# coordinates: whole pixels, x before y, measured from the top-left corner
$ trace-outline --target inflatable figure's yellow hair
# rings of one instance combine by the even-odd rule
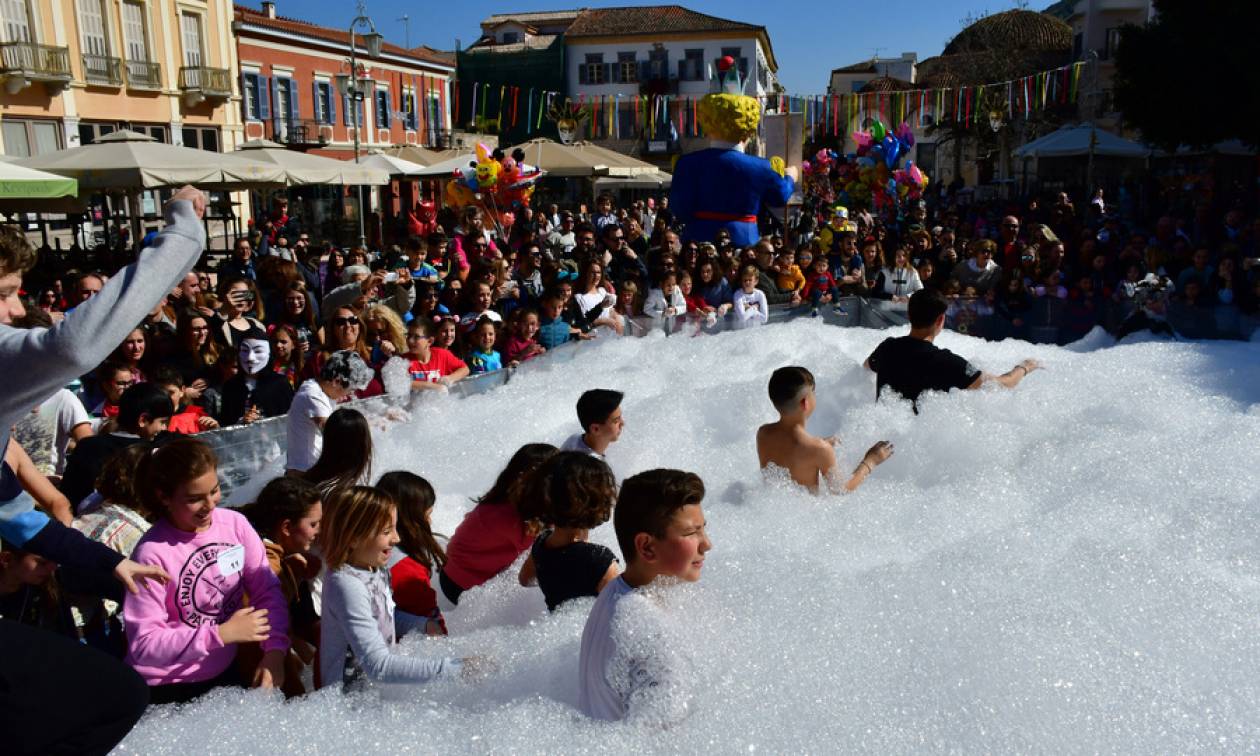
[[[747,96],[715,93],[704,96],[698,104],[698,114],[701,126],[707,136],[727,142],[740,142],[750,139],[756,135],[760,117],[760,108],[757,99]]]

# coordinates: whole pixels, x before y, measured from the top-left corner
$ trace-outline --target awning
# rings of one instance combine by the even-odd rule
[[[625,188],[636,189],[656,189],[669,187],[672,182],[672,174],[657,169],[652,173],[626,177],[612,176],[595,179],[595,185],[597,189]]]
[[[1090,153],[1091,138],[1094,142],[1093,151],[1094,156],[1133,158],[1145,158],[1152,152],[1147,146],[1124,138],[1105,130],[1085,125],[1066,126],[1015,149],[1015,156],[1022,158],[1054,158],[1084,156]]]
[[[425,166],[399,157],[380,153],[376,153],[360,159],[359,165],[363,167],[385,171],[391,177],[399,176],[406,178],[412,178],[418,176],[420,171],[424,170]]]
[[[0,199],[45,199],[72,196],[76,196],[78,192],[78,183],[75,179],[26,167],[12,162],[0,162]]]
[[[346,161],[290,150],[274,142],[259,139],[247,141],[239,147],[236,154],[269,164],[279,170],[285,183],[292,185],[331,184],[336,185],[374,185],[389,184],[390,178],[386,171]]]

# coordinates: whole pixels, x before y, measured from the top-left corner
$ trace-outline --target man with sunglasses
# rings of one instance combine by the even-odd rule
[[[628,279],[634,279],[646,286],[648,280],[646,267],[643,261],[629,245],[619,224],[614,223],[604,226],[601,241],[605,251],[604,258],[607,262],[608,276],[619,289]]]

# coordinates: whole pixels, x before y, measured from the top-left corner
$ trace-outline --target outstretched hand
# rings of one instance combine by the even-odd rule
[[[204,217],[207,202],[205,193],[190,185],[185,185],[178,190],[171,198],[168,204],[178,201],[190,201],[199,220]]]
[[[881,464],[893,455],[895,450],[894,445],[887,441],[880,441],[875,444],[869,449],[864,457],[863,461],[867,462],[872,468]]]
[[[140,564],[128,559],[124,559],[114,568],[114,574],[124,585],[131,594],[138,594],[139,589],[136,581],[156,580],[164,585],[171,579],[161,566]]]

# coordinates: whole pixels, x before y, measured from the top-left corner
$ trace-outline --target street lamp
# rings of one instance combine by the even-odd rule
[[[366,27],[371,31],[361,35],[369,57],[380,57],[384,37],[376,32],[373,21],[367,16],[364,0],[358,0],[357,5],[358,14],[352,21],[349,28],[350,41],[350,74],[338,73],[335,78],[338,89],[348,95],[352,118],[354,163],[359,163],[360,142],[359,103],[364,102],[366,85],[371,79],[359,76],[357,61],[357,51],[355,39],[355,27]],[[366,247],[363,194],[361,185],[358,190],[359,198],[359,247]]]

